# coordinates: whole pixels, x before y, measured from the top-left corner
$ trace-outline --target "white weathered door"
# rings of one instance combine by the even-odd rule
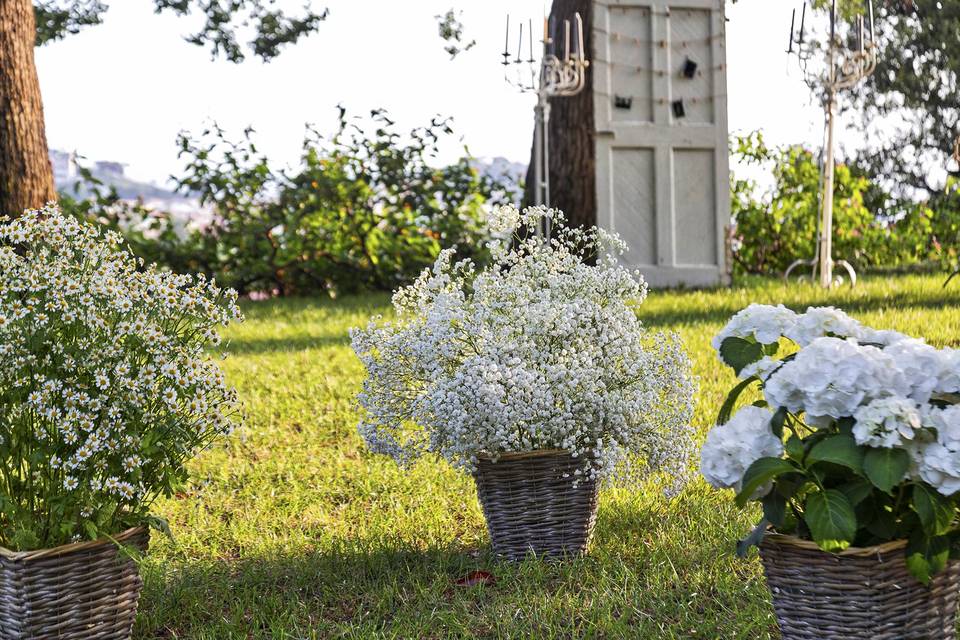
[[[598,224],[619,233],[631,246],[624,262],[639,269],[653,286],[702,286],[728,283],[724,230],[729,222],[729,176],[727,136],[725,53],[723,0],[610,0],[594,3],[593,31],[593,75],[596,139]]]

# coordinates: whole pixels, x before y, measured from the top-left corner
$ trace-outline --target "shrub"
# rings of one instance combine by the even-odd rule
[[[216,328],[240,317],[235,292],[221,289],[210,280],[146,268],[125,249],[118,234],[64,215],[56,208],[28,212],[0,226],[0,346],[5,365],[0,370],[0,544],[18,550],[50,547],[85,537],[92,538],[151,522],[149,508],[158,495],[169,495],[186,474],[184,463],[191,455],[239,422],[236,393],[227,387],[219,367],[205,354],[205,345],[218,343]]]
[[[427,164],[442,137],[453,133],[448,121],[436,119],[402,137],[384,111],[372,111],[373,132],[360,128],[341,110],[338,130],[327,145],[311,130],[304,142],[301,168],[291,174],[273,169],[256,148],[249,131],[242,142],[230,142],[216,126],[195,140],[184,134],[180,137],[181,155],[187,159],[186,175],[179,180],[180,189],[199,194],[202,202],[214,207],[214,221],[199,239],[204,254],[212,257],[211,270],[225,283],[244,293],[255,291],[284,294],[324,291],[339,293],[363,289],[392,289],[413,279],[420,270],[434,261],[442,248],[457,246],[462,253],[482,260],[485,235],[483,226],[484,208],[489,199],[502,191],[501,186],[478,174],[467,157],[440,169]]]

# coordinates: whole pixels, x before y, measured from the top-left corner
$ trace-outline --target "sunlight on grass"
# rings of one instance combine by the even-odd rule
[[[592,637],[765,639],[778,637],[758,560],[735,560],[732,545],[757,520],[757,512],[735,510],[728,494],[711,491],[700,479],[675,500],[667,502],[653,486],[604,492],[591,554],[582,560],[548,564],[531,561],[512,566],[493,559],[471,480],[439,463],[423,463],[403,473],[390,460],[365,453],[355,430],[357,415],[352,399],[363,373],[350,349],[347,330],[377,313],[388,313],[389,296],[379,295],[338,300],[287,300],[247,304],[248,322],[227,332],[231,354],[224,364],[230,381],[238,387],[249,417],[246,430],[193,462],[194,482],[175,498],[158,504],[157,512],[170,520],[176,543],[157,536],[144,566],[145,588],[136,638],[367,638],[526,637],[549,638]],[[653,292],[639,314],[649,327],[679,332],[691,355],[701,385],[694,426],[703,436],[734,377],[709,348],[710,339],[734,312],[752,302],[783,303],[797,310],[833,303],[870,325],[923,336],[936,346],[960,346],[960,287],[942,288],[939,275],[867,279],[857,288],[834,291],[755,280],[732,290]],[[476,568],[493,572],[497,583],[484,587],[455,587],[455,579]]]

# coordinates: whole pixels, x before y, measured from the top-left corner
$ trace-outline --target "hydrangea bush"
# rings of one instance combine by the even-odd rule
[[[712,342],[723,362],[732,367],[741,380],[727,398],[701,452],[701,473],[714,487],[735,489],[740,506],[751,500],[761,500],[764,518],[752,535],[740,545],[741,553],[759,540],[768,528],[812,540],[827,552],[906,538],[906,561],[912,573],[922,581],[944,568],[950,554],[960,549],[957,521],[960,479],[960,350],[936,348],[898,332],[873,330],[833,307],[811,308],[801,315],[781,306],[753,305],[736,314]],[[740,394],[756,384],[764,398],[730,416]]]
[[[185,475],[184,463],[194,452],[239,423],[236,393],[226,386],[221,369],[206,355],[205,346],[218,344],[217,328],[241,317],[234,293],[204,279],[162,272],[144,265],[124,249],[118,235],[65,216],[53,206],[0,221],[0,352],[5,366],[0,367],[0,545],[18,550],[44,548],[82,539],[114,534],[130,526],[161,523],[148,513],[158,495],[169,495]]]
[[[626,248],[617,237],[598,229],[566,229],[562,213],[537,207],[521,211],[509,206],[497,209],[490,220],[492,262],[482,270],[469,260],[455,261],[453,251],[444,251],[413,285],[396,292],[393,299],[397,320],[385,324],[375,317],[367,328],[352,331],[353,347],[369,373],[358,398],[365,412],[358,429],[372,451],[388,454],[404,464],[431,452],[459,467],[472,471],[478,457],[550,449],[566,450],[586,460],[581,477],[606,478],[618,472],[664,472],[679,480],[687,472],[692,446],[689,427],[694,386],[687,357],[675,335],[646,332],[635,314],[647,291],[641,276],[618,265],[616,255]],[[557,231],[548,243],[534,233],[545,218],[552,218]]]

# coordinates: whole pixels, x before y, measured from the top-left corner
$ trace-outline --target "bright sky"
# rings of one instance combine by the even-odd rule
[[[505,15],[538,21],[545,7],[541,0],[329,0],[314,0],[314,6],[328,6],[331,14],[318,33],[287,49],[269,65],[251,59],[240,65],[211,60],[208,51],[182,41],[199,23],[170,15],[154,16],[151,0],[111,2],[103,24],[37,50],[50,146],[78,152],[90,160],[115,160],[127,163],[130,176],[163,184],[168,176],[181,170],[174,138],[181,129],[197,131],[213,118],[237,137],[247,124],[255,127],[260,148],[279,163],[296,163],[307,121],[325,132],[333,130],[338,102],[357,115],[384,106],[404,129],[426,123],[432,114],[453,115],[455,128],[476,156],[502,156],[525,163],[529,157],[533,97],[519,93],[505,83],[498,55],[502,51]],[[801,0],[742,0],[728,9],[729,120],[731,131],[763,130],[769,143],[821,142],[822,110],[812,101],[795,63],[784,53],[792,8]],[[453,6],[462,10],[467,39],[477,39],[477,46],[451,61],[437,32],[435,16]],[[456,145],[448,145],[442,159],[451,159],[460,153]],[[302,0],[289,0],[295,9]]]

